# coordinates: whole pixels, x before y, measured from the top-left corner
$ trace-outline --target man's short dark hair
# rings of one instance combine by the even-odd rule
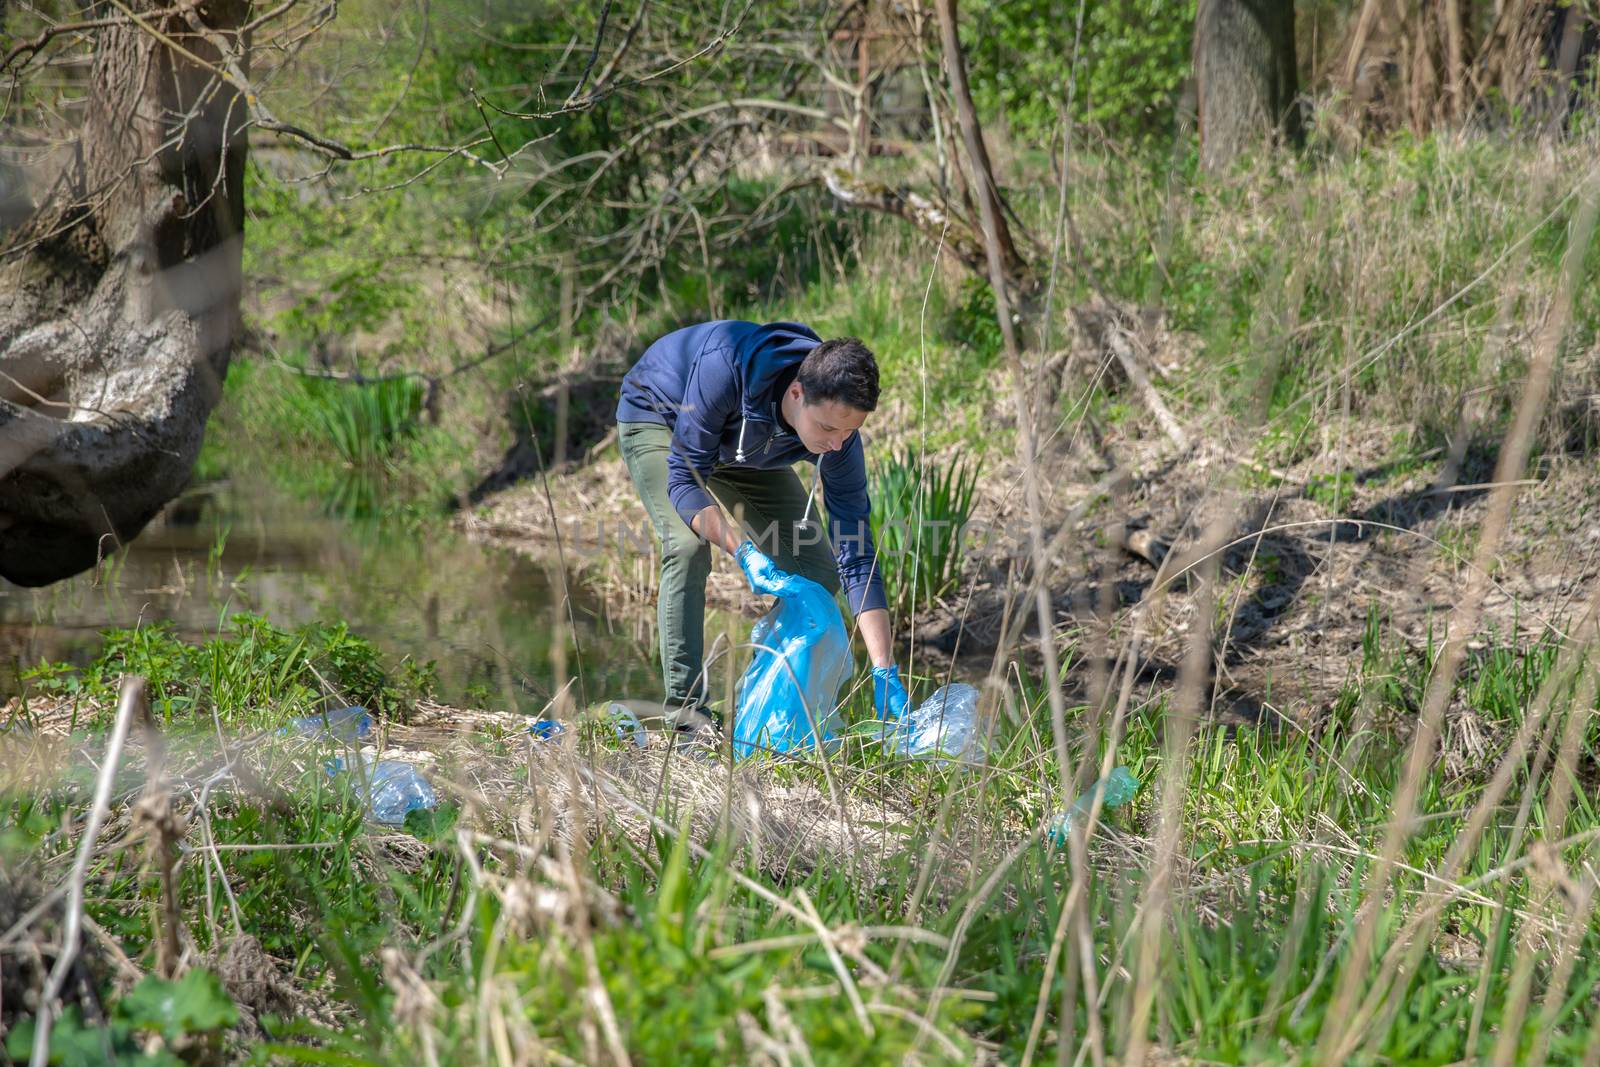
[[[844,337],[825,341],[815,347],[801,362],[797,378],[803,389],[805,402],[809,404],[834,401],[863,412],[875,411],[879,395],[879,374],[874,354],[858,338]]]

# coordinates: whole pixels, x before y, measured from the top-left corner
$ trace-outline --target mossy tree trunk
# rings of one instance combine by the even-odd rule
[[[93,34],[94,55],[82,90],[84,117],[65,167],[24,174],[23,210],[4,214],[10,229],[0,229],[0,444],[0,576],[23,584],[44,584],[87,569],[131,538],[184,486],[199,449],[205,420],[217,400],[239,322],[246,114],[241,70],[223,56],[249,17],[249,0],[208,0],[176,5],[159,0],[127,0],[83,33]]]

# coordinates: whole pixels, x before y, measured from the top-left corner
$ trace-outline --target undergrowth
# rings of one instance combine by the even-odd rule
[[[1081,750],[1095,712],[1067,709],[1067,758],[1127,765],[1142,784],[1133,805],[1108,814],[1091,847],[1088,914],[1101,997],[1091,1021],[1077,974],[1049,979],[1071,872],[1065,855],[1038,832],[1064,804],[1043,683],[1022,673],[1002,704],[985,771],[897,760],[852,740],[831,762],[838,787],[866,801],[887,789],[924,818],[891,825],[899,846],[879,865],[843,853],[778,878],[737,838],[689,840],[685,810],[659,807],[644,850],[607,825],[635,817],[600,802],[598,830],[580,842],[546,832],[500,846],[519,816],[477,803],[457,821],[416,821],[401,836],[366,823],[360,798],[299,741],[272,732],[317,699],[322,678],[399,715],[407,666],[382,663],[363,642],[336,630],[283,632],[250,618],[214,640],[183,650],[156,630],[108,635],[107,654],[85,671],[39,668],[30,678],[34,702],[76,692],[86,708],[77,743],[105,724],[113,679],[128,669],[150,674],[164,730],[204,737],[210,719],[266,731],[238,744],[266,788],[219,782],[192,815],[225,851],[187,853],[177,869],[181,910],[202,953],[221,949],[237,929],[256,937],[298,989],[326,1000],[340,1022],[265,1017],[262,1060],[388,1064],[482,1060],[499,1040],[588,1062],[620,1048],[637,1061],[742,1061],[803,1046],[814,1063],[890,1062],[914,1049],[927,1062],[969,1062],[983,1047],[1014,1063],[1032,1043],[1047,1060],[1064,1034],[1098,1033],[1108,1054],[1127,1049],[1133,984],[1128,977],[1147,848],[1166,762],[1163,696],[1135,703],[1111,749]],[[1349,940],[1407,754],[1406,728],[1433,668],[1433,653],[1393,641],[1374,615],[1358,670],[1326,711],[1245,727],[1203,726],[1185,754],[1182,839],[1149,1031],[1183,1058],[1226,1063],[1295,1062],[1335,1018],[1337,978],[1354,967],[1366,988],[1390,991],[1378,1002],[1356,1061],[1444,1064],[1486,1054],[1507,1039],[1519,1061],[1542,1049],[1551,1062],[1575,1061],[1588,1046],[1600,968],[1600,927],[1520,857],[1542,840],[1554,861],[1582,871],[1600,834],[1592,797],[1600,732],[1558,644],[1484,647],[1463,672],[1455,701],[1490,740],[1482,765],[1436,760],[1369,954],[1355,957]],[[1541,699],[1587,719],[1571,813],[1554,825],[1539,802],[1556,773],[1548,762],[1526,763],[1459,870],[1432,879],[1512,736]],[[6,866],[41,871],[73,849],[89,783],[71,774],[41,788],[0,792]],[[88,911],[143,970],[151,966],[153,884],[120,835],[96,854]],[[480,749],[515,775],[531,740],[484,735]],[[790,781],[824,783],[819,764],[789,765]],[[7,744],[26,743],[25,713],[8,723]],[[1413,966],[1392,970],[1408,944],[1421,947]],[[584,746],[615,744],[603,730],[582,735]],[[1530,937],[1538,952],[1531,973],[1520,966]],[[1438,914],[1414,932],[1406,926],[1428,907]],[[443,784],[456,772],[446,764],[428,771]],[[861,693],[848,714],[871,716]],[[66,1027],[61,1062],[75,1061]],[[1058,1015],[1066,993],[1075,1017]]]

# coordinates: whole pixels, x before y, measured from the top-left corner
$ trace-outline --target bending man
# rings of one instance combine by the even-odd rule
[[[662,562],[658,604],[660,648],[669,707],[698,707],[706,700],[703,660],[705,593],[712,543],[736,557],[754,593],[771,593],[777,575],[794,571],[836,593],[842,583],[872,663],[875,705],[880,718],[899,718],[909,701],[893,660],[889,618],[869,523],[870,508],[861,427],[879,400],[878,370],[872,351],[854,337],[824,341],[803,324],[715,321],[676,330],[653,343],[624,378],[617,416],[622,455],[660,541]],[[810,496],[791,466],[802,460],[817,464],[831,538],[811,516]]]

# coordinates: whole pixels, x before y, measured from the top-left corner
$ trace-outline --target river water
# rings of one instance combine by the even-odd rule
[[[0,580],[0,702],[19,691],[18,673],[43,660],[86,664],[98,654],[102,631],[168,620],[185,639],[204,640],[224,630],[230,614],[256,612],[285,629],[311,622],[342,622],[391,656],[436,662],[440,700],[538,713],[552,691],[556,615],[567,621],[565,670],[579,679],[581,701],[628,696],[658,699],[660,682],[653,663],[654,620],[609,618],[603,605],[575,590],[569,615],[563,605],[561,571],[505,548],[473,542],[439,522],[417,528],[342,519],[267,487],[236,481],[195,488],[173,503],[134,542],[99,570],[41,589],[25,589]]]

